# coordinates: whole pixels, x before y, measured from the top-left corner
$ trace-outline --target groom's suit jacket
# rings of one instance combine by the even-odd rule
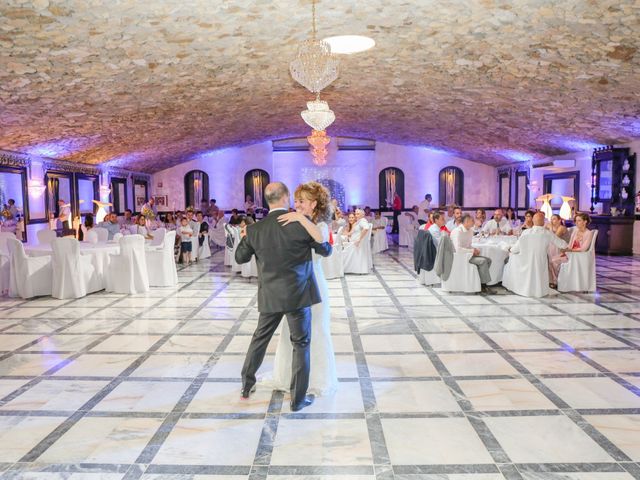
[[[262,313],[290,312],[322,302],[314,275],[312,260],[312,248],[321,256],[331,255],[332,248],[329,243],[319,243],[314,240],[300,223],[296,222],[284,226],[277,220],[280,215],[288,213],[284,210],[275,210],[262,220],[247,227],[247,234],[237,246],[235,254],[236,263],[248,263],[255,253],[258,272],[259,285],[258,292],[258,310]]]

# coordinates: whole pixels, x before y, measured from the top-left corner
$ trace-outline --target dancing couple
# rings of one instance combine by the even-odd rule
[[[251,341],[242,371],[242,383],[241,398],[246,399],[255,391],[256,373],[263,361],[269,343],[284,316],[287,320],[283,325],[276,354],[272,383],[275,390],[291,391],[291,410],[295,412],[313,403],[315,395],[330,395],[337,389],[337,377],[330,328],[330,308],[328,286],[322,270],[321,259],[331,254],[328,223],[331,218],[330,195],[326,188],[317,182],[309,182],[298,186],[294,194],[296,212],[289,212],[290,200],[289,189],[282,183],[276,182],[266,185],[265,195],[270,211],[265,219],[244,229],[235,253],[235,259],[239,264],[248,263],[255,254],[258,270],[258,299],[259,321]]]

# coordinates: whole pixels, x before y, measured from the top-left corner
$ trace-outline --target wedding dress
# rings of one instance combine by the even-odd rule
[[[328,284],[323,271],[320,257],[313,252],[313,265],[315,278],[322,298],[322,302],[312,306],[311,336],[310,351],[310,379],[308,393],[318,396],[332,395],[337,389],[338,384],[333,346],[330,328],[330,304]],[[273,379],[267,383],[272,383],[275,390],[286,391],[290,390],[292,364],[292,348],[289,329],[286,321],[281,321],[281,332],[275,357]],[[329,229],[327,223],[319,223],[318,226],[322,232],[324,242],[329,240]]]

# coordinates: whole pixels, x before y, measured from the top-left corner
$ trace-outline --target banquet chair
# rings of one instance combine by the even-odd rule
[[[198,234],[200,230],[200,222],[195,222],[195,226],[193,229],[193,234],[191,238],[192,246],[191,261],[197,261],[199,258],[199,243]]]
[[[560,266],[557,290],[561,292],[596,292],[596,267],[595,248],[598,230],[594,230],[591,244],[588,250],[583,252],[571,252],[567,253],[568,261]]]
[[[459,252],[453,253],[453,260],[450,274],[447,280],[441,280],[441,289],[446,292],[454,292],[475,293],[481,291],[481,285],[480,278],[477,267],[469,262],[473,253]]]
[[[30,298],[35,296],[50,295],[52,290],[51,286],[52,278],[51,256],[32,257],[28,257],[25,252],[22,242],[16,239],[7,239],[7,246],[9,251],[10,267],[9,296],[13,297]]]
[[[410,230],[414,230],[410,217],[409,217],[401,213],[398,218],[399,233],[398,242],[398,246],[407,246],[412,245],[414,239]]]
[[[233,252],[235,245],[235,238],[232,231],[233,227],[225,223],[224,222],[223,227],[225,234],[225,242],[224,246],[225,250],[224,259],[224,266],[229,266],[230,268],[232,264],[231,261],[231,257],[234,252]]]
[[[16,239],[16,237],[14,233],[10,232],[0,232],[0,254],[4,254],[8,256],[8,250],[7,243],[8,239],[13,238],[11,239]]]
[[[151,286],[165,287],[177,285],[178,281],[177,272],[174,254],[174,247],[176,235],[176,231],[170,231],[165,234],[163,243],[161,247],[156,249],[150,249],[146,250],[146,264],[150,287]]]
[[[508,263],[504,267],[502,282],[503,287],[519,295],[527,297],[544,297],[550,293],[549,282],[548,257],[548,251],[547,244],[541,241],[534,235],[523,235],[518,239],[520,253],[510,254]]]
[[[119,243],[120,238],[124,237],[123,236],[123,234],[119,232],[117,233],[115,233],[112,239],[112,242],[115,243]]]
[[[255,255],[252,255],[250,262],[240,265],[240,275],[244,278],[258,277],[257,263]]]
[[[99,241],[99,237],[98,232],[95,231],[95,229],[90,229],[84,236],[84,242],[92,244],[97,244]]]
[[[94,231],[98,236],[98,243],[106,243],[108,240],[109,232],[107,229],[100,227],[96,227],[91,230]]]
[[[153,231],[152,234],[153,237],[149,245],[151,247],[158,247],[162,248],[164,240],[166,233],[166,228],[162,227]]]
[[[41,245],[50,245],[52,242],[57,236],[56,231],[47,229],[42,229],[37,232],[37,236],[38,242]]]
[[[57,238],[53,241],[52,246],[53,253],[51,258],[52,276],[52,283],[51,296],[60,299],[80,298],[103,288],[89,256],[84,256],[80,254],[80,246],[78,241],[74,238],[67,237],[65,238]]]
[[[234,273],[241,273],[242,270],[241,265],[236,262],[235,257],[235,252],[237,247],[241,240],[240,231],[240,227],[231,227],[231,232],[233,236],[233,247],[230,252],[230,256],[231,270]]]
[[[9,252],[7,244],[8,238],[16,239],[15,235],[10,232],[0,232],[0,295],[4,295],[9,291],[10,277],[10,265]]]
[[[211,242],[216,245],[216,248],[220,247],[225,248],[225,230],[224,226],[225,226],[224,222],[219,222],[218,224],[209,230],[209,234]]]
[[[322,267],[325,277],[327,280],[344,277],[345,272],[344,271],[343,248],[340,242],[334,241],[334,243],[331,255],[327,257],[322,257],[321,262]]]
[[[371,250],[371,229],[368,229],[368,233],[356,247],[355,242],[347,244],[344,248],[343,253],[344,273],[363,274],[368,274],[370,271],[373,265]]]
[[[209,234],[208,233],[203,236],[203,241],[202,245],[199,245],[199,242],[197,242],[198,246],[198,258],[203,259],[209,258],[211,257],[211,253],[210,244]]]
[[[384,223],[383,221],[384,228],[376,231],[373,235],[372,249],[372,253],[375,254],[385,251],[389,248],[387,235],[386,228],[386,218]]]
[[[143,236],[137,234],[122,237],[119,242],[120,252],[118,255],[110,255],[110,261],[106,273],[106,290],[110,292],[133,294],[138,293],[143,293],[149,291],[149,279],[147,270],[145,250],[145,240]]]

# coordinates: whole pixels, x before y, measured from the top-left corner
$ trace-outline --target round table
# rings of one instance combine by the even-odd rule
[[[508,248],[515,244],[517,237],[513,236],[495,236],[491,237],[475,237],[472,243],[472,247],[476,248],[480,251],[480,255],[491,259],[490,273],[491,279],[489,285],[494,285],[500,283],[502,279],[505,262],[509,255]]]

